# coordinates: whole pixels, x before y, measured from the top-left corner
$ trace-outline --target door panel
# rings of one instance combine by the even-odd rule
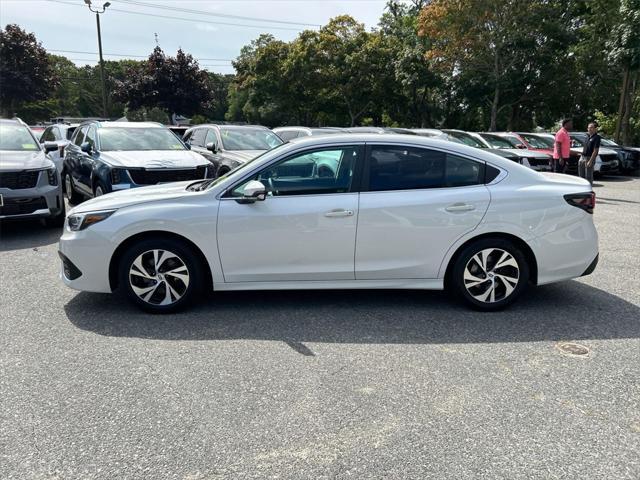
[[[231,199],[221,200],[218,221],[218,243],[225,282],[331,280],[354,280],[354,250],[358,204],[357,192],[329,195],[273,196],[252,204],[240,204]]]
[[[483,185],[468,187],[384,192],[362,192],[360,200],[356,252],[356,279],[413,278],[436,278],[443,258],[450,247],[459,237],[476,228],[482,219],[489,205],[490,197],[488,189]]]

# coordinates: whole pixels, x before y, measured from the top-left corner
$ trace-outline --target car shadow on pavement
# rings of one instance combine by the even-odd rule
[[[0,222],[0,251],[21,250],[49,245],[56,243],[62,234],[62,228],[47,228],[43,223],[38,220],[29,220],[27,221]]]
[[[413,344],[520,342],[595,339],[640,338],[640,308],[616,296],[577,281],[569,281],[559,284],[530,289],[514,306],[502,312],[484,313],[470,310],[453,302],[442,292],[400,290],[231,292],[217,293],[184,313],[165,315],[144,314],[117,295],[80,293],[64,306],[68,318],[78,328],[105,336],[168,340],[273,340],[295,345],[310,342],[375,344],[380,343]]]

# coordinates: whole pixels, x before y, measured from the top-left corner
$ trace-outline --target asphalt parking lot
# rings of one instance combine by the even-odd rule
[[[215,294],[185,314],[152,317],[141,313],[116,296],[80,293],[65,288],[58,279],[57,240],[61,232],[30,223],[0,225],[0,479],[82,479],[145,478],[198,480],[216,478],[273,478],[638,479],[640,474],[640,178],[616,177],[595,181],[598,200],[595,217],[600,236],[600,265],[590,277],[530,290],[518,304],[501,313],[480,314],[451,303],[443,293],[414,291],[243,292]],[[557,347],[560,342],[576,342],[589,348],[588,356],[568,356]]]

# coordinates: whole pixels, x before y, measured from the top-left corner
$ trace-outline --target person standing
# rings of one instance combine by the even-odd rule
[[[593,185],[593,180],[595,160],[598,155],[601,141],[601,138],[597,132],[598,128],[598,124],[595,121],[588,124],[588,131],[589,137],[584,145],[581,158],[580,158],[578,166],[579,176],[586,179]]]
[[[562,121],[562,126],[555,135],[554,148],[552,164],[552,171],[558,173],[564,173],[569,160],[570,154],[571,138],[570,140],[569,132],[573,127],[572,120],[567,118]]]

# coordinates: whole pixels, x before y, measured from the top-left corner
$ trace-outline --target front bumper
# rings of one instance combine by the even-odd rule
[[[41,173],[37,184],[34,188],[18,189],[14,189],[0,188],[0,195],[2,195],[3,205],[0,209],[0,219],[6,220],[51,217],[60,214],[64,208],[64,200],[59,180],[57,185],[50,185],[47,179],[47,175]]]
[[[96,229],[90,228],[72,233],[66,226],[59,242],[59,254],[62,260],[61,264],[60,277],[63,282],[71,288],[78,290],[102,293],[111,293],[109,278],[109,264],[115,248],[112,242],[106,237],[100,234]],[[79,271],[80,275],[76,276]]]

